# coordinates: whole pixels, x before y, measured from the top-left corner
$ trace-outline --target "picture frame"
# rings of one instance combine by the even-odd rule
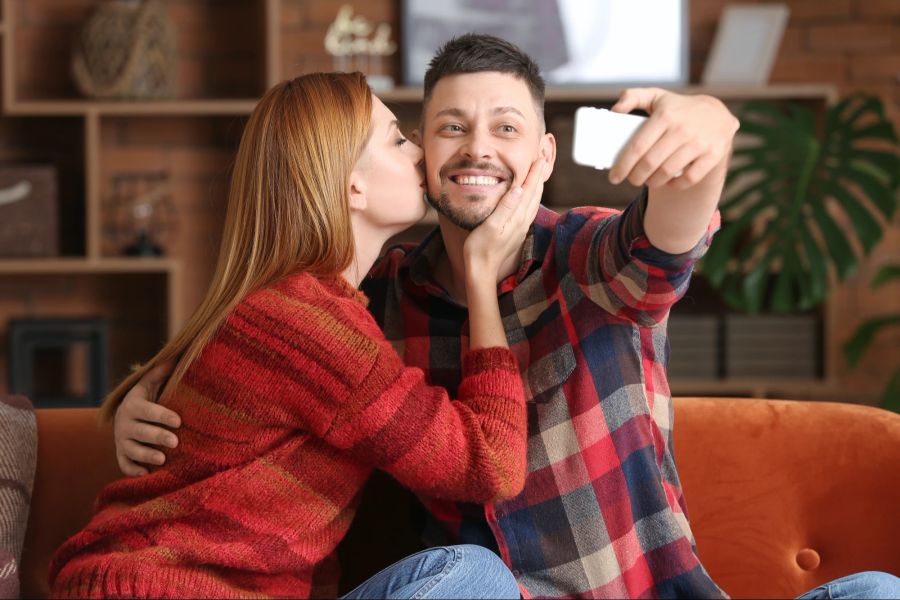
[[[548,85],[589,85],[610,86],[649,85],[684,86],[688,80],[689,35],[688,18],[689,0],[593,0],[589,3],[577,0],[405,0],[402,4],[402,46],[403,82],[407,85],[421,85],[429,62],[437,50],[451,38],[470,32],[493,34],[514,43],[537,61]]]
[[[747,5],[728,4],[723,10],[709,56],[700,81],[705,85],[728,84],[763,85],[767,83],[789,18],[789,8],[784,2],[775,4]]]

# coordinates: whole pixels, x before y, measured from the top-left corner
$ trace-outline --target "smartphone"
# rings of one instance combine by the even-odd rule
[[[609,169],[614,163],[619,153],[647,118],[639,115],[616,113],[608,110],[591,107],[579,107],[575,113],[573,152],[574,163],[599,169]]]

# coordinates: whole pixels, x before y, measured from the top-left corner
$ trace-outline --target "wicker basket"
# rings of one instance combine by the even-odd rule
[[[102,99],[145,99],[168,98],[175,96],[176,68],[177,62],[175,30],[168,20],[162,7],[156,0],[102,0],[95,8],[76,39],[72,67],[73,76],[81,92],[88,97]]]

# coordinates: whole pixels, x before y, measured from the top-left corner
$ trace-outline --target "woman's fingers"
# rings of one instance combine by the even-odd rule
[[[127,425],[122,432],[127,435],[127,439],[133,440],[139,443],[172,448],[178,447],[178,437],[165,428],[150,424],[141,422],[134,422]]]
[[[125,440],[121,446],[119,454],[125,457],[128,461],[150,465],[161,465],[165,463],[166,458],[164,453],[158,450],[132,440]]]
[[[179,414],[157,403],[148,397],[148,391],[142,384],[138,384],[129,391],[124,398],[122,403],[117,411],[117,417],[121,414],[129,419],[138,420],[165,425],[176,429],[181,424]]]
[[[133,462],[121,453],[117,453],[117,459],[118,465],[122,473],[127,476],[136,477],[145,475],[149,473],[148,469]]]
[[[504,261],[520,251],[522,243],[538,209],[542,193],[546,160],[542,157],[533,162],[521,186],[512,187],[501,197],[495,208],[485,221],[469,234],[464,245],[464,255],[469,266],[486,272],[500,268]]]
[[[165,427],[175,428],[180,426],[180,419],[177,413],[150,400],[147,395],[151,393],[147,387],[148,380],[153,385],[158,385],[159,379],[154,383],[154,378],[165,372],[163,379],[168,376],[166,365],[148,372],[151,379],[144,378],[128,392],[115,413],[113,430],[116,447],[118,464],[123,473],[130,476],[138,476],[147,473],[147,469],[139,463],[158,465],[165,463],[165,454],[152,446],[175,448],[178,444],[178,437]]]
[[[505,224],[515,219],[516,225],[521,225],[523,220],[530,225],[538,209],[542,195],[546,162],[543,157],[539,157],[531,165],[522,186],[511,188],[504,196],[498,204],[498,208],[503,207],[497,217],[498,222]]]

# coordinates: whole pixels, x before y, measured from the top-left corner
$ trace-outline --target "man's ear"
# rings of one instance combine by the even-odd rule
[[[364,211],[367,206],[366,188],[364,178],[355,170],[350,174],[349,189],[349,206],[352,211]]]
[[[410,133],[409,138],[412,142],[418,146],[422,147],[421,134],[420,129],[416,128]]]
[[[552,133],[547,133],[542,136],[540,143],[540,151],[541,155],[547,163],[544,174],[544,181],[546,182],[551,175],[555,164],[556,154],[556,140]]]

